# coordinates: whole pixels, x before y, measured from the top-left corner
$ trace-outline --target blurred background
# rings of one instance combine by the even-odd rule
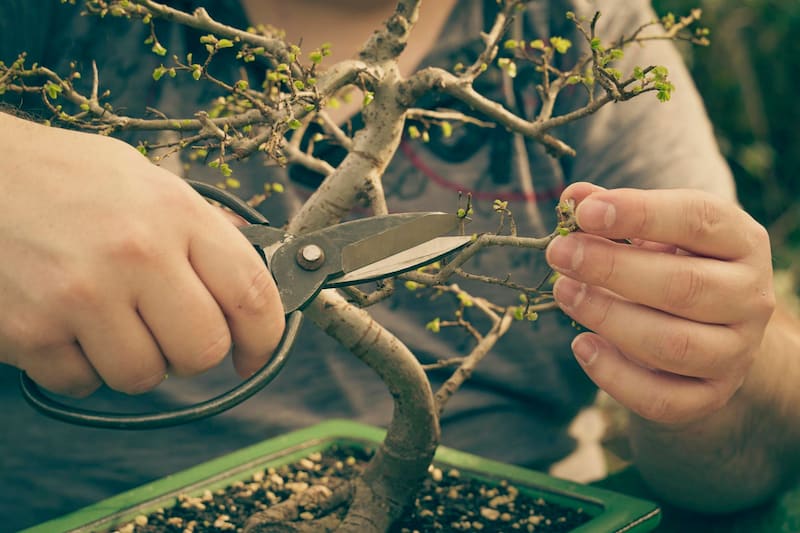
[[[800,2],[796,0],[652,0],[653,7],[661,17],[670,12],[678,16],[685,15],[695,6],[703,9],[701,24],[711,30],[709,47],[684,47],[683,51],[715,127],[720,146],[734,173],[743,207],[770,231],[779,292],[797,295],[800,279],[800,132],[800,100],[794,91],[800,79]]]

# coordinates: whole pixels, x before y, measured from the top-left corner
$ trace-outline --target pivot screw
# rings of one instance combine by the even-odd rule
[[[319,269],[325,261],[325,257],[324,250],[319,246],[315,244],[310,244],[304,246],[298,250],[296,261],[304,270],[313,271]]]

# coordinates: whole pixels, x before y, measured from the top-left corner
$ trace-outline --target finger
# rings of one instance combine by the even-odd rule
[[[89,322],[76,322],[75,327],[79,343],[87,359],[101,378],[110,388],[129,394],[139,394],[152,389],[162,382],[166,372],[166,362],[153,336],[133,307],[123,304],[120,300],[119,305],[89,315],[82,313],[77,314],[78,318],[89,317]]]
[[[677,254],[682,252],[674,245],[643,240],[644,239],[631,239],[631,245],[644,250],[669,254]]]
[[[217,302],[186,259],[180,258],[177,264],[161,265],[157,275],[149,277],[143,285],[147,288],[138,296],[136,305],[143,321],[156,341],[171,371],[179,375],[193,375],[207,370],[219,364],[230,351],[232,338],[224,316]]]
[[[30,378],[40,386],[54,393],[79,398],[87,396],[96,390],[103,382],[85,356],[78,342],[74,342],[26,354],[19,358],[21,370],[25,371]]]
[[[248,376],[266,363],[279,342],[285,320],[282,304],[272,276],[260,256],[242,234],[230,224],[214,224],[205,231],[196,233],[190,244],[190,260],[194,268],[223,311],[233,338],[235,368],[240,375]]]
[[[241,227],[249,224],[244,219],[229,209],[215,206],[215,210],[216,209],[232,224],[237,227]]]
[[[578,362],[593,382],[622,404],[644,418],[663,424],[685,423],[700,419],[720,409],[733,394],[736,388],[717,381],[705,380],[651,370],[635,363],[610,343],[598,335],[584,332],[573,340],[572,348]]]
[[[715,259],[656,252],[634,246],[617,243],[591,234],[575,233],[562,237],[557,237],[546,250],[547,262],[556,270],[570,277],[592,285],[602,286],[625,298],[644,305],[697,321],[720,324],[731,324],[743,321],[750,317],[760,298],[761,280],[754,275],[752,268],[741,263],[720,261]],[[732,305],[734,294],[736,303]]]
[[[578,204],[591,194],[602,191],[609,190],[605,188],[588,182],[578,182],[568,185],[562,192],[559,198],[563,201],[571,198],[576,204]]]
[[[735,373],[735,365],[744,365],[740,357],[746,344],[737,330],[723,326],[698,323],[645,307],[620,298],[606,290],[591,286],[563,276],[555,282],[554,295],[561,308],[575,321],[602,336],[641,365],[651,368],[682,375],[703,378],[718,378]]]
[[[675,245],[694,254],[729,260],[745,258],[757,250],[768,253],[766,230],[735,205],[702,191],[617,189],[608,191],[600,190],[587,196],[575,207],[578,226],[584,231],[613,239],[636,238]]]

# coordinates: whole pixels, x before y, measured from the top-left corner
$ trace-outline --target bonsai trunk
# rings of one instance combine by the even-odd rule
[[[428,380],[421,366],[407,347],[371,318],[367,312],[348,303],[339,295],[331,291],[324,291],[306,312],[316,323],[374,370],[386,384],[395,402],[393,416],[385,438],[361,476],[355,480],[352,487],[339,487],[329,491],[323,504],[315,502],[315,506],[330,511],[339,506],[352,494],[347,515],[340,521],[336,516],[328,515],[315,520],[291,522],[299,503],[291,503],[291,514],[272,510],[251,516],[245,528],[245,533],[308,532],[333,531],[360,533],[381,533],[386,532],[411,501],[425,476],[439,441],[440,432],[434,397]]]

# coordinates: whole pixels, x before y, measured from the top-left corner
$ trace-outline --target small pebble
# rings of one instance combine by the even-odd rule
[[[496,521],[500,517],[500,513],[498,510],[486,507],[481,507],[480,512],[481,516],[486,519],[492,521]]]
[[[236,529],[235,525],[229,522],[231,516],[225,515],[221,515],[213,522],[213,527],[222,530],[227,530]]]
[[[537,525],[541,523],[544,517],[542,516],[537,515],[533,515],[528,517],[528,522],[533,525]]]
[[[305,482],[288,482],[285,484],[285,488],[291,491],[296,494],[301,493],[305,491],[309,488],[309,484]]]

